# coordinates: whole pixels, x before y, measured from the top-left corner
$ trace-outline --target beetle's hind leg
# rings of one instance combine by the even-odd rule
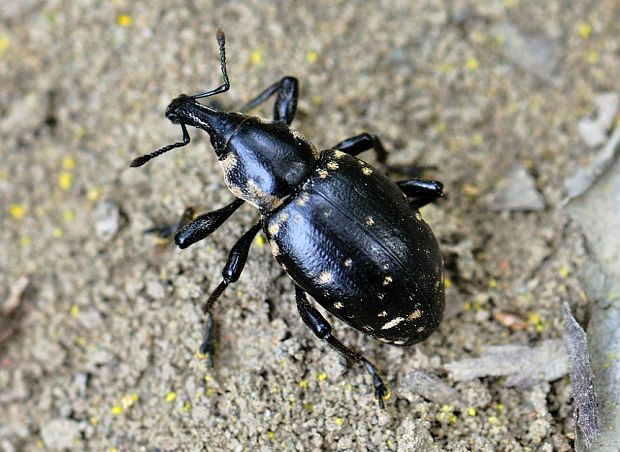
[[[268,100],[273,94],[277,93],[277,97],[274,106],[274,121],[281,122],[290,125],[295,117],[299,92],[299,84],[297,79],[291,76],[287,76],[270,86],[238,110],[242,113],[246,113]]]
[[[352,362],[362,364],[373,377],[373,384],[377,401],[380,408],[384,409],[384,400],[388,394],[388,390],[377,370],[376,366],[362,355],[348,348],[332,335],[332,328],[329,322],[322,316],[318,310],[311,305],[307,298],[306,293],[296,284],[295,289],[297,307],[302,319],[312,330],[318,338],[326,341],[330,346],[347,359]]]
[[[238,280],[244,268],[252,241],[261,228],[261,223],[259,222],[243,234],[243,235],[233,246],[229,253],[226,263],[222,272],[222,280],[201,308],[203,313],[206,317],[206,322],[205,335],[202,343],[199,348],[199,352],[204,355],[208,353],[209,359],[209,364],[212,364],[213,344],[213,320],[211,312],[213,306],[218,299],[230,284]]]
[[[419,208],[430,203],[435,201],[443,196],[443,185],[440,181],[421,179],[412,179],[410,180],[400,181],[396,183],[406,196],[410,198],[409,203],[414,207]]]

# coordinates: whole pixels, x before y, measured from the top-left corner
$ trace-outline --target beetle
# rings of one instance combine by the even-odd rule
[[[255,236],[261,229],[268,239],[273,256],[294,283],[297,308],[302,319],[313,332],[348,360],[363,365],[373,378],[375,396],[381,409],[389,392],[375,365],[361,354],[348,348],[333,335],[331,325],[309,301],[308,294],[331,314],[352,327],[380,341],[395,345],[410,345],[426,339],[439,325],[444,309],[443,264],[437,240],[417,209],[442,196],[443,185],[435,180],[411,179],[395,183],[377,169],[355,156],[373,148],[380,164],[386,161],[386,152],[378,136],[365,133],[347,139],[326,150],[320,150],[290,126],[296,114],[299,85],[297,78],[287,76],[267,88],[236,113],[201,104],[197,100],[226,92],[230,86],[227,73],[224,32],[217,30],[223,84],[212,90],[192,96],[181,94],[168,105],[164,116],[182,128],[182,140],[135,159],[130,166],[137,167],[170,150],[190,144],[187,125],[206,131],[223,171],[225,183],[236,199],[222,208],[181,222],[175,236],[175,243],[183,249],[207,237],[220,226],[246,201],[259,210],[260,218],[232,247],[222,273],[222,280],[202,307],[206,320],[206,334],[199,351],[213,355],[213,333],[212,307],[228,286],[239,279]],[[246,113],[276,95],[273,118],[269,121]]]

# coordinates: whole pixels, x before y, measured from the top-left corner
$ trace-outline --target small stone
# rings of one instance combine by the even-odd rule
[[[121,213],[120,208],[115,202],[106,199],[98,204],[94,212],[95,230],[97,235],[104,240],[110,240],[118,231],[120,227]]]
[[[487,204],[490,210],[498,211],[502,210],[517,211],[535,211],[544,209],[545,205],[545,201],[541,193],[537,190],[534,179],[524,166],[520,164],[516,164],[504,177],[498,184],[495,190],[487,199]]]
[[[62,449],[73,449],[75,446],[75,441],[80,438],[80,430],[79,423],[68,419],[61,418],[57,418],[49,421],[41,428],[41,436],[43,441],[48,448],[57,450]]]
[[[596,147],[602,145],[607,139],[607,135],[609,130],[613,124],[620,106],[620,96],[616,93],[609,92],[598,94],[595,99],[596,111],[596,116],[593,118],[584,118],[579,121],[578,126],[578,132],[588,147]]]

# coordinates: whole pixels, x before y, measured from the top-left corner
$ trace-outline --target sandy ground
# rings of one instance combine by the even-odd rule
[[[620,7],[615,1],[443,1],[439,0],[226,2],[194,1],[152,2],[36,1],[4,2],[0,12],[0,225],[0,301],[22,275],[29,279],[17,312],[3,328],[14,332],[0,343],[0,447],[4,450],[345,450],[564,451],[573,449],[574,427],[568,377],[527,387],[505,387],[502,377],[455,382],[442,366],[449,362],[480,355],[485,345],[513,344],[530,345],[562,337],[561,302],[568,301],[580,321],[587,317],[587,300],[575,276],[585,254],[583,240],[561,209],[562,183],[590,152],[577,133],[577,121],[593,112],[596,93],[618,90]],[[368,375],[359,368],[348,369],[342,359],[314,337],[297,316],[292,286],[261,241],[254,244],[244,275],[222,299],[215,313],[219,345],[212,370],[196,353],[202,332],[198,306],[216,285],[229,248],[258,215],[246,205],[210,239],[181,252],[142,233],[157,222],[174,222],[188,204],[204,212],[231,201],[205,133],[192,131],[192,144],[135,170],[127,166],[133,158],[180,139],[180,130],[162,117],[167,103],[180,92],[196,93],[220,84],[214,32],[218,26],[225,30],[232,88],[220,103],[233,109],[285,74],[297,75],[303,87],[295,127],[323,149],[364,130],[381,134],[394,162],[437,166],[430,175],[445,183],[446,200],[421,210],[443,246],[447,271],[446,317],[438,331],[425,343],[404,349],[382,345],[333,320],[337,336],[378,363],[393,390],[384,412],[375,407]],[[530,212],[489,209],[488,194],[500,192],[515,164],[526,169],[544,200],[544,208]],[[425,398],[402,382],[413,369],[423,369],[458,390],[458,398],[447,404]],[[512,314],[522,323],[511,327],[497,319]]]

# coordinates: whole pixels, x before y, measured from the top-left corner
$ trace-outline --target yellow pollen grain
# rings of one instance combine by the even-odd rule
[[[61,189],[65,190],[65,191],[70,189],[72,185],[73,181],[73,177],[72,173],[64,171],[59,175],[59,177],[58,182]]]
[[[369,216],[369,217],[366,218],[366,224],[369,226],[371,226],[375,224],[375,223],[373,218]]]
[[[166,401],[168,402],[172,402],[176,399],[177,395],[176,392],[172,391],[166,395]]]
[[[312,64],[316,62],[318,58],[318,53],[315,51],[308,51],[306,54],[306,59],[308,63]]]
[[[118,25],[124,27],[128,27],[132,25],[133,23],[133,18],[129,15],[124,13],[118,15],[117,20]]]
[[[589,38],[591,36],[592,32],[592,27],[586,22],[582,22],[578,24],[578,32],[581,37],[585,39]]]
[[[330,161],[327,163],[327,167],[332,170],[337,170],[339,167],[338,163],[334,161]]]
[[[328,283],[332,281],[333,277],[332,273],[328,271],[321,273],[321,275],[319,277],[319,282],[324,283]]]
[[[362,173],[367,176],[371,175],[373,171],[371,168],[367,167],[363,167],[362,169]]]
[[[74,169],[75,165],[75,161],[72,155],[68,155],[64,157],[62,161],[62,165],[65,170],[70,170]]]
[[[123,414],[124,410],[123,409],[120,405],[114,405],[111,410],[113,415],[119,415]]]
[[[10,211],[11,216],[16,219],[20,219],[24,216],[26,212],[26,207],[22,204],[11,204],[9,209]]]
[[[383,281],[383,285],[385,286],[390,284],[393,280],[394,279],[390,276],[386,276]]]
[[[259,65],[262,61],[262,52],[258,49],[256,49],[252,51],[250,55],[250,59],[251,63],[255,65]]]
[[[10,45],[10,41],[8,37],[6,36],[0,36],[0,54],[4,53],[9,47]]]

